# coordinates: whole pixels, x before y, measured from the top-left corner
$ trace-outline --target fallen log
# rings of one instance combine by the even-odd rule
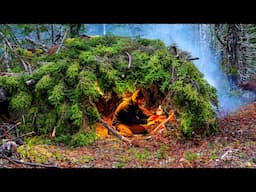
[[[17,163],[20,164],[31,166],[37,167],[52,168],[59,168],[59,167],[55,165],[43,164],[38,163],[24,162],[24,161],[13,158],[10,158],[4,155],[2,157],[0,154],[0,158],[6,159],[7,160],[12,163],[17,165]]]

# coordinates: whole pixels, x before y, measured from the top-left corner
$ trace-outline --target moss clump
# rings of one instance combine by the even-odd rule
[[[15,113],[17,120],[26,119],[22,126],[26,130],[32,130],[39,134],[49,134],[56,127],[56,137],[67,135],[72,135],[81,131],[83,119],[86,119],[84,130],[91,134],[92,128],[96,121],[101,115],[99,111],[114,110],[113,106],[102,105],[102,101],[111,101],[110,97],[117,96],[116,104],[122,99],[120,98],[128,92],[132,92],[138,88],[142,88],[149,94],[155,95],[150,98],[149,107],[153,106],[152,100],[159,102],[165,99],[167,95],[172,96],[165,102],[178,112],[180,117],[179,126],[180,130],[187,136],[192,136],[194,131],[211,132],[217,128],[216,121],[213,121],[215,114],[211,106],[218,106],[217,99],[216,90],[204,80],[202,75],[193,64],[184,60],[177,60],[168,50],[164,43],[158,40],[151,40],[139,38],[135,39],[106,35],[106,36],[87,39],[75,38],[65,40],[64,47],[59,53],[48,56],[34,56],[33,60],[41,66],[30,75],[25,75],[17,77],[0,76],[0,86],[7,88],[9,93],[13,111],[22,109],[22,113]],[[34,79],[37,83],[33,86],[27,88],[24,82],[29,79]],[[80,145],[80,140],[84,140],[85,135],[80,135],[73,141],[76,146]],[[131,66],[128,70],[128,53],[132,57]],[[96,138],[90,136],[92,141]],[[99,106],[104,108],[99,110]],[[158,98],[154,97],[157,93]]]

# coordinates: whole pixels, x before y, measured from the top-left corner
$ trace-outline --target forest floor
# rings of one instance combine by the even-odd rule
[[[62,168],[256,168],[256,109],[252,103],[243,107],[237,111],[219,119],[219,131],[216,135],[210,136],[197,136],[191,139],[186,140],[178,135],[174,129],[170,131],[166,131],[161,134],[153,136],[148,139],[142,136],[136,136],[132,145],[126,143],[114,137],[110,136],[106,138],[97,139],[94,143],[88,146],[84,147],[71,148],[66,146],[50,145],[43,144],[30,146],[30,150],[33,151],[34,156],[23,159],[25,162],[31,161],[39,163],[50,163]],[[1,167],[14,168],[23,168],[27,166],[21,164],[7,163],[9,164]],[[3,164],[7,160],[1,160]]]

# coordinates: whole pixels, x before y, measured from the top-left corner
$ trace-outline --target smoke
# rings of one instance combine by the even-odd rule
[[[224,74],[221,69],[220,62],[220,54],[217,50],[213,50],[211,46],[211,40],[212,36],[210,31],[209,24],[145,24],[138,26],[135,28],[130,25],[113,25],[104,26],[105,30],[109,28],[108,34],[110,32],[115,35],[124,35],[131,36],[131,30],[133,30],[132,34],[135,34],[144,38],[155,39],[160,39],[168,46],[175,43],[178,47],[178,48],[191,53],[192,57],[198,57],[201,59],[193,61],[196,66],[204,75],[206,81],[217,89],[217,93],[219,100],[220,111],[221,111],[220,115],[227,114],[236,110],[247,103],[251,102],[255,99],[255,95],[247,91],[243,91],[234,85],[232,85],[228,79]],[[102,25],[101,27],[101,31],[99,30],[97,34],[102,34]],[[136,29],[138,31],[133,31]],[[98,29],[100,29],[99,25]],[[125,31],[127,32],[125,35]]]

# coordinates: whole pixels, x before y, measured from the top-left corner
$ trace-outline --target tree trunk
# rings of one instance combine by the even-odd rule
[[[37,42],[40,43],[41,41],[40,30],[39,25],[36,25],[36,30]]]
[[[51,39],[52,45],[55,41],[54,36],[54,24],[51,24]]]
[[[70,37],[73,38],[79,36],[79,30],[81,29],[82,25],[80,24],[71,24],[69,25],[70,29]]]

